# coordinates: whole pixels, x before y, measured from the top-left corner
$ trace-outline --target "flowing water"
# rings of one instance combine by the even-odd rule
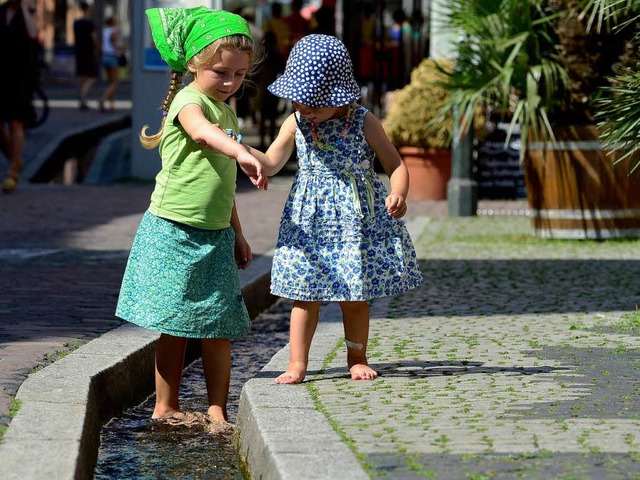
[[[155,399],[153,394],[143,403],[109,422],[102,430],[100,451],[94,478],[99,480],[170,479],[242,479],[236,448],[231,434],[211,435],[204,426],[187,427],[158,424],[150,421]],[[292,302],[281,300],[253,320],[251,331],[245,340],[232,342],[232,368],[228,407],[229,421],[235,423],[240,394],[243,384],[258,373],[277,351],[284,347],[288,341],[289,314]],[[196,360],[185,371],[180,397],[182,411],[206,413],[207,407],[205,382],[200,360]]]

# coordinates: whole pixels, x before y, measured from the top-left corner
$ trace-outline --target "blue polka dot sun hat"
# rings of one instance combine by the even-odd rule
[[[360,88],[354,77],[352,63],[348,52],[344,44],[337,37],[319,34],[313,34],[301,38],[294,46],[287,61],[284,74],[269,86],[268,90],[276,96],[314,108],[338,107],[352,103],[360,98]]]

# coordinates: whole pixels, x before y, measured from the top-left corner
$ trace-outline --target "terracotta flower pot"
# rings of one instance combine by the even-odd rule
[[[451,176],[451,149],[429,149],[405,146],[399,148],[399,152],[406,164],[408,169],[410,178],[409,199],[414,200],[445,200],[447,197],[447,184]]]

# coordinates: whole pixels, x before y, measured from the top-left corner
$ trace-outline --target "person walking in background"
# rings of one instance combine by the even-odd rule
[[[230,104],[238,116],[240,128],[246,128],[249,121],[253,124],[257,123],[255,107],[255,98],[258,94],[256,82],[249,75],[241,90],[231,98]],[[256,45],[261,45],[263,33],[261,28],[255,26],[255,16],[254,9],[249,7],[241,7],[231,12],[239,15],[247,21],[253,38]]]
[[[159,147],[162,163],[149,208],[143,217],[130,252],[115,315],[138,325],[161,333],[156,350],[156,401],[152,419],[180,420],[179,393],[187,338],[201,338],[202,358],[208,395],[208,420],[213,431],[228,430],[227,403],[230,378],[230,339],[244,338],[249,330],[249,317],[240,290],[238,268],[246,269],[252,261],[251,249],[243,235],[235,203],[236,162],[258,188],[267,187],[262,166],[240,141],[237,117],[225,102],[242,84],[253,60],[254,46],[247,22],[239,16],[229,12],[198,8],[154,8],[146,11],[155,45],[172,70],[169,89],[162,105],[163,119],[159,133],[147,136],[145,125],[139,137],[144,148]],[[194,79],[182,89],[182,78],[187,70]]]
[[[118,27],[118,19],[114,16],[110,16],[105,22],[105,27],[102,33],[102,65],[106,73],[108,84],[99,101],[100,111],[105,112],[115,110],[115,97],[120,80],[119,77],[120,57],[124,52]],[[109,106],[106,105],[109,101]]]
[[[368,88],[369,83],[373,81],[375,72],[374,71],[375,56],[376,28],[375,10],[373,5],[367,4],[362,7],[360,14],[359,33],[360,42],[359,55],[359,70],[357,73],[359,81]]]
[[[360,98],[360,88],[353,76],[351,60],[344,44],[334,36],[312,34],[301,39],[293,48],[284,73],[268,89],[277,96],[291,101],[296,111],[285,120],[276,139],[264,155],[256,154],[265,167],[266,175],[274,175],[285,163],[296,147],[298,162],[298,170],[283,212],[272,268],[271,294],[295,300],[290,321],[290,360],[286,371],[274,381],[281,384],[301,383],[306,375],[309,351],[318,320],[321,302],[338,301],[342,310],[348,365],[353,380],[372,380],[378,373],[368,365],[367,352],[369,325],[369,299],[398,294],[421,285],[423,281],[412,242],[401,218],[405,215],[409,180],[406,166],[386,135],[379,120],[356,101]],[[377,157],[390,179],[390,193],[376,175],[373,163]]]
[[[271,16],[263,25],[263,31],[265,34],[271,32],[274,34],[277,40],[277,45],[282,57],[286,60],[288,53],[288,45],[290,34],[289,27],[284,21],[282,17],[283,8],[281,2],[273,2],[271,5]]]
[[[388,69],[388,89],[393,90],[398,89],[407,84],[410,79],[411,63],[411,53],[412,31],[411,24],[404,10],[400,8],[392,12],[393,24],[389,27],[388,37],[388,60],[389,64]]]
[[[258,92],[255,98],[255,108],[259,116],[259,122],[260,150],[265,150],[268,144],[274,140],[276,135],[276,123],[280,113],[279,104],[280,99],[267,90],[268,86],[275,81],[284,70],[285,64],[284,60],[278,48],[276,35],[271,31],[264,34],[263,41],[263,57],[260,69],[255,78],[257,86]]]
[[[241,8],[238,14],[244,18],[248,22],[252,36],[256,45],[261,45],[263,38],[263,32],[262,28],[256,25],[255,8],[253,7],[245,7],[247,6]]]
[[[86,2],[82,1],[78,4],[81,12],[81,17],[75,20],[73,25],[74,37],[74,47],[76,66],[76,75],[78,84],[79,106],[80,110],[88,110],[87,97],[92,86],[95,82],[98,76],[97,39],[95,25],[91,15],[91,8]]]
[[[329,5],[322,4],[314,13],[312,20],[312,33],[329,35],[336,36],[335,13],[335,8]]]
[[[25,141],[25,124],[32,119],[34,112],[32,105],[33,92],[37,82],[38,70],[37,61],[37,39],[38,29],[35,16],[35,9],[28,0],[10,0],[0,6],[0,45],[2,45],[2,59],[5,70],[0,76],[0,149],[8,160],[9,164],[2,185],[2,190],[6,193],[13,192],[17,187],[23,166],[23,153]]]
[[[303,16],[301,12],[304,2],[301,0],[292,0],[291,5],[291,13],[282,19],[287,26],[289,31],[289,35],[285,57],[286,59],[293,45],[300,39],[311,32],[311,22]]]

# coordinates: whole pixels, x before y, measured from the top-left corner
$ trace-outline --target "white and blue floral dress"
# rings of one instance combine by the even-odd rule
[[[359,301],[398,294],[421,285],[423,280],[412,242],[402,220],[393,218],[386,213],[385,202],[387,189],[374,171],[373,165],[375,154],[365,139],[363,126],[366,109],[359,105],[352,109],[347,131],[343,133],[345,118],[330,119],[317,125],[317,138],[326,146],[331,144],[332,150],[322,148],[312,140],[311,121],[299,116],[295,137],[298,159],[298,171],[283,212],[272,270],[271,291],[274,295],[302,301]]]

